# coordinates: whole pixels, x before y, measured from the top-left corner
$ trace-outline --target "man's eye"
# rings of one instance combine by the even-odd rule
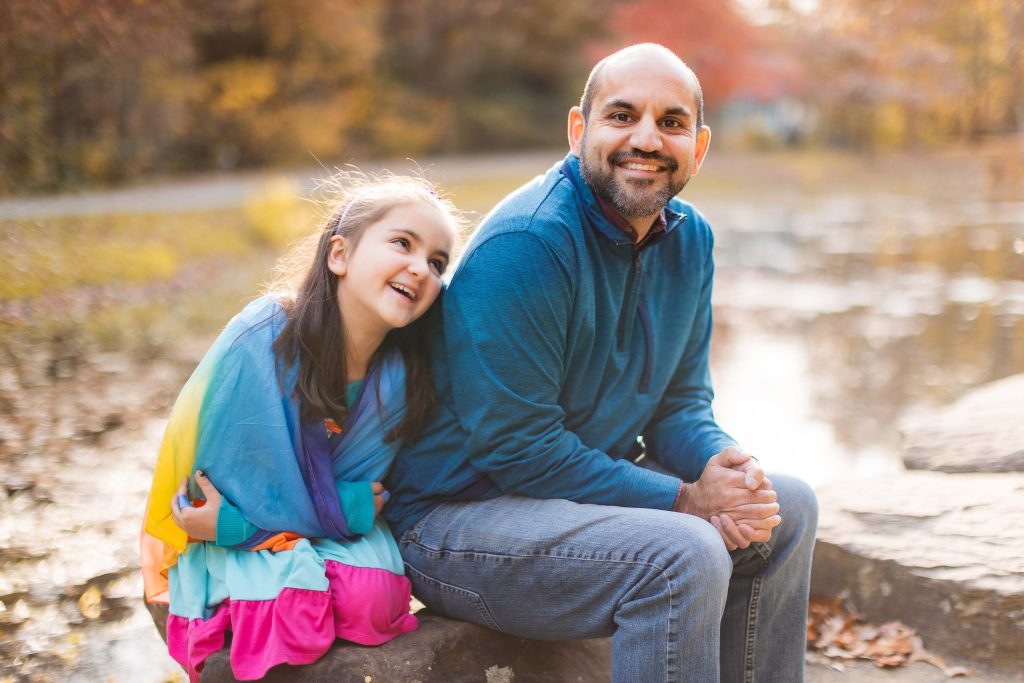
[[[662,125],[667,128],[675,128],[677,129],[682,127],[682,125],[679,121],[671,119],[667,119],[662,122]]]
[[[611,118],[616,121],[621,123],[625,123],[629,122],[631,118],[630,115],[624,112],[620,112],[613,114]]]

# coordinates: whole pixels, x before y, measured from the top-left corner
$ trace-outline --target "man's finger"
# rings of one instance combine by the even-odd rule
[[[779,513],[779,507],[778,503],[770,503],[758,504],[744,504],[733,507],[723,511],[731,516],[734,520],[747,519],[762,519],[770,517]]]
[[[738,528],[748,542],[748,544],[753,542],[764,543],[771,539],[771,530],[763,530],[753,529],[748,525],[742,524]]]
[[[730,468],[747,462],[752,457],[748,454],[743,453],[735,447],[728,447],[718,454],[718,461],[722,466]]]
[[[718,518],[723,532],[734,545],[739,548],[745,548],[750,545],[750,541],[740,530],[729,515],[720,515]]]
[[[777,515],[773,515],[766,518],[755,519],[747,518],[734,518],[734,520],[741,529],[745,526],[749,527],[755,530],[770,530],[781,524],[781,516]]]
[[[732,551],[737,549],[736,544],[731,541],[723,529],[722,524],[718,516],[711,516],[710,521],[721,537],[728,551]]]
[[[777,492],[772,489],[764,489],[762,488],[751,492],[750,499],[747,504],[771,504],[777,502]]]
[[[750,466],[745,473],[745,483],[747,488],[752,491],[759,489],[765,479],[764,472],[759,466]]]

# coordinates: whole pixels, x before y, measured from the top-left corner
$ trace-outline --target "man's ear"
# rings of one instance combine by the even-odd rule
[[[570,109],[568,117],[568,138],[570,149],[575,156],[580,157],[581,143],[586,123],[580,106],[575,106]]]
[[[349,242],[342,236],[336,235],[331,238],[327,256],[327,264],[330,271],[340,277],[344,276],[347,271],[347,261],[349,256],[350,246]]]
[[[710,142],[711,132],[709,127],[705,125],[701,127],[697,134],[697,137],[695,142],[694,167],[691,175],[696,175],[699,171],[708,151]]]

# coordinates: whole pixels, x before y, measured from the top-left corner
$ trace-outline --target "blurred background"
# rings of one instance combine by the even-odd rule
[[[257,292],[280,252],[318,220],[314,179],[341,165],[421,171],[439,183],[477,221],[501,196],[565,155],[565,112],[577,101],[590,66],[630,42],[660,41],[689,62],[702,80],[714,142],[703,171],[684,191],[716,227],[716,324],[713,355],[718,420],[772,469],[796,472],[815,484],[900,469],[900,424],[980,385],[1024,370],[1024,2],[1018,0],[164,0],[1,0],[0,22],[0,681],[183,681],[141,605],[135,539],[165,417],[179,389],[221,326]]]

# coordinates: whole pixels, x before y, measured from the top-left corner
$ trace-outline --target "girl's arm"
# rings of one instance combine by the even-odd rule
[[[236,506],[227,501],[204,473],[197,471],[195,475],[196,481],[206,501],[200,506],[193,506],[187,496],[188,478],[184,479],[171,503],[171,512],[176,523],[193,539],[213,542],[220,546],[239,546],[261,530],[246,520]],[[340,481],[336,483],[343,512],[350,523],[353,532],[363,534],[369,532],[373,522],[387,501],[388,495],[381,482],[352,482]],[[368,504],[372,496],[372,513]]]

